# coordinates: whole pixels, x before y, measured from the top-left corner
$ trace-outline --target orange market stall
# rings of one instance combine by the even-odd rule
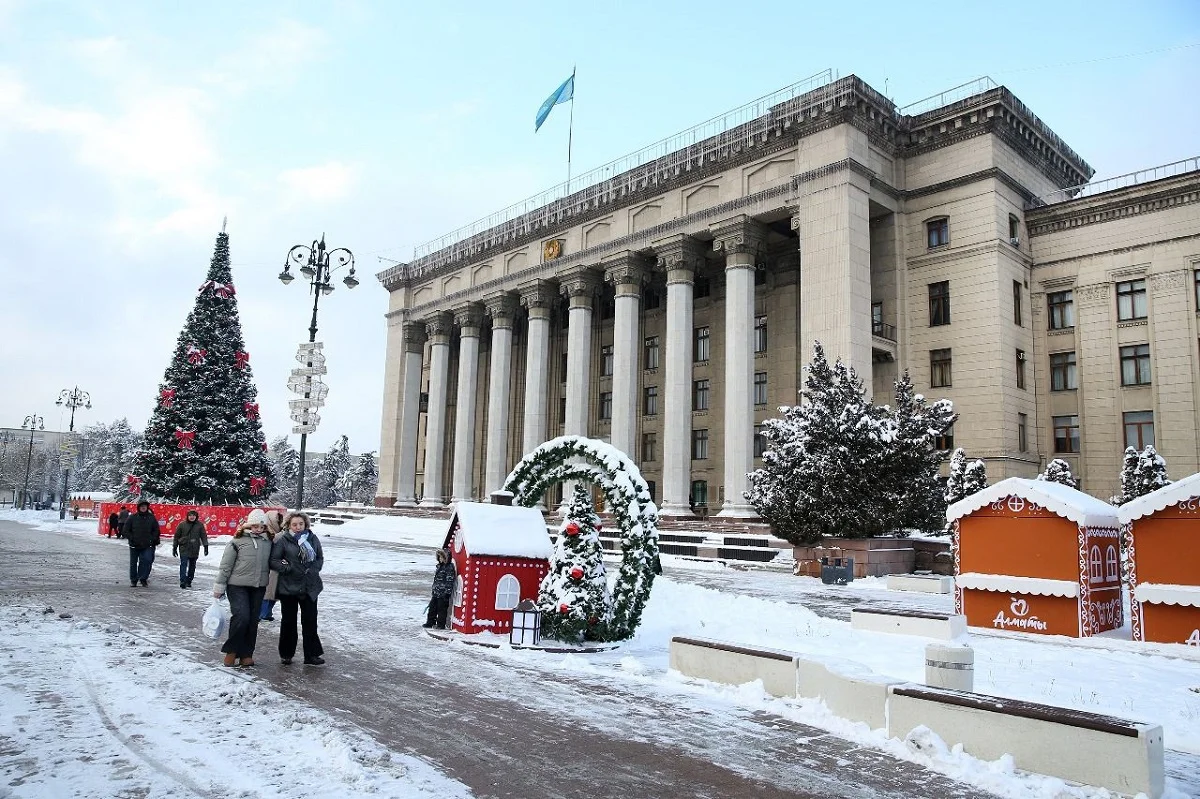
[[[1116,508],[1075,489],[1053,482],[1008,478],[950,506],[947,510],[954,542],[956,612],[966,615],[969,626],[1043,634],[1085,637],[1123,626],[1119,523]]]

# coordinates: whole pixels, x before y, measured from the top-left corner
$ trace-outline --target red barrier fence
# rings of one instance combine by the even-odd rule
[[[238,525],[253,508],[247,506],[211,505],[195,505],[151,503],[150,510],[158,519],[163,537],[171,537],[179,524],[183,521],[189,511],[195,510],[206,529],[206,534],[211,538],[223,535],[233,535]],[[136,512],[136,501],[134,502],[105,502],[99,504],[97,533],[101,535],[108,535],[108,520],[111,513],[119,513],[122,507],[127,508],[131,514]],[[287,514],[287,508],[265,506],[260,509],[266,511],[277,510]]]

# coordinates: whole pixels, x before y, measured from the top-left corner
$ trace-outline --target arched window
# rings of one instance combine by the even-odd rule
[[[1092,546],[1090,553],[1090,582],[1095,583],[1103,581],[1104,572],[1101,551],[1099,546]]]
[[[499,610],[510,610],[516,607],[519,601],[520,589],[520,584],[516,577],[510,574],[506,574],[497,582],[495,608]]]
[[[1111,582],[1115,582],[1119,581],[1119,561],[1117,549],[1114,545],[1109,545],[1106,552],[1106,561],[1107,581]]]
[[[452,601],[454,607],[461,607],[462,603],[463,585],[463,581],[461,576],[456,576]]]

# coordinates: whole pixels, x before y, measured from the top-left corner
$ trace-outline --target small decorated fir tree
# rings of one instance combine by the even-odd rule
[[[546,637],[567,642],[578,642],[584,640],[602,640],[611,604],[599,538],[600,520],[594,509],[588,490],[576,483],[573,497],[565,515],[550,562],[550,570],[541,583],[537,605],[542,613],[542,632]]]
[[[199,288],[195,304],[181,332],[172,360],[159,387],[156,407],[147,426],[132,476],[127,477],[127,489],[150,498],[190,503],[221,504],[265,502],[274,489],[274,478],[266,449],[248,354],[244,345],[231,273],[228,235],[219,233],[208,275]]]
[[[1038,475],[1037,480],[1041,480],[1059,483],[1074,488],[1078,488],[1078,484],[1071,472],[1069,464],[1064,460],[1056,458],[1049,462],[1044,472]]]

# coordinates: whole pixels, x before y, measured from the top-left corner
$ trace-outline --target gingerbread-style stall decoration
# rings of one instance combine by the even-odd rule
[[[452,604],[452,629],[464,634],[490,632],[507,636],[511,629],[513,609],[524,599],[537,600],[541,581],[548,572],[552,545],[542,512],[534,508],[466,502],[457,502],[443,546],[450,549],[457,576]]]
[[[1127,548],[1128,582],[1131,593],[1131,617],[1134,640],[1186,644],[1200,648],[1200,474],[1195,474],[1122,505],[1118,513]]]
[[[966,615],[969,626],[1034,633],[1083,637],[1118,628],[1123,624],[1119,525],[1116,508],[1075,489],[1054,482],[1009,478],[951,505],[946,511],[954,539],[956,612]]]

